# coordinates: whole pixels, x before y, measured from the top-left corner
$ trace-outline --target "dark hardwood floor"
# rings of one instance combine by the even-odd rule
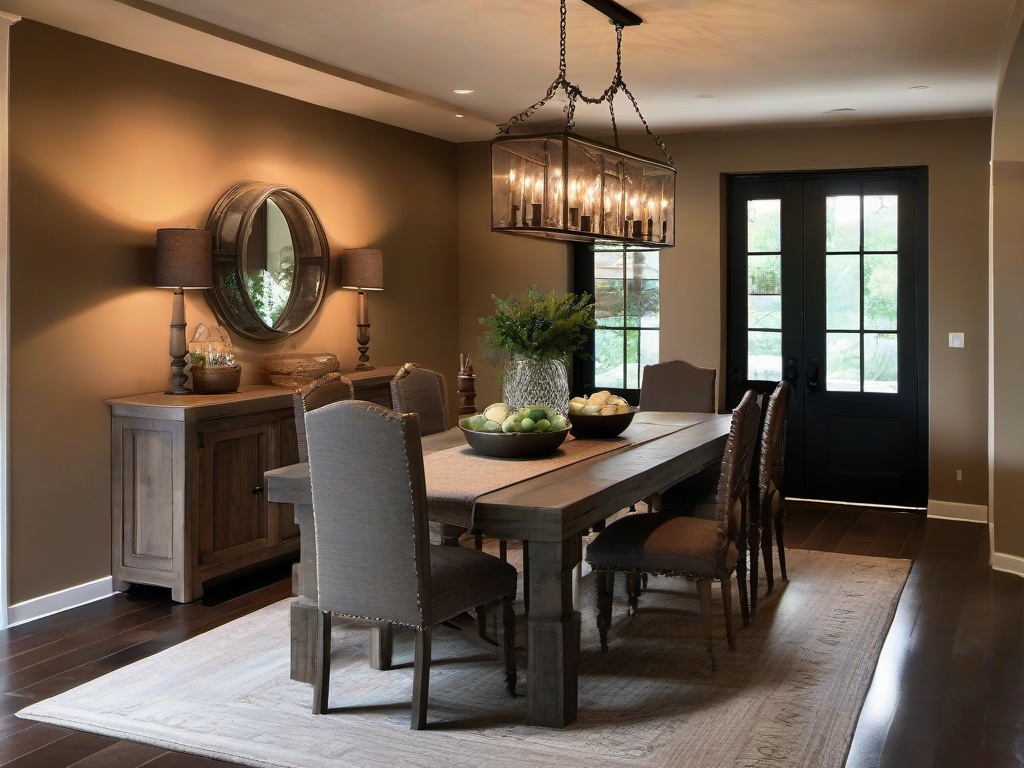
[[[786,544],[791,547],[915,560],[882,653],[851,747],[847,768],[1007,768],[1024,765],[1024,579],[988,569],[986,525],[922,519],[910,514],[861,508],[791,503]],[[13,714],[24,706],[60,692],[290,595],[289,566],[281,566],[210,589],[203,601],[186,605],[171,603],[168,590],[134,587],[130,592],[0,632],[0,765],[22,768],[201,768],[229,764],[19,719]]]

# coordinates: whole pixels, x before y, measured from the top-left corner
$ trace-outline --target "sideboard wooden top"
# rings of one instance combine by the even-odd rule
[[[193,420],[261,411],[279,408],[292,408],[292,390],[262,385],[247,385],[239,388],[238,393],[204,395],[200,394],[184,395],[169,395],[159,392],[109,399],[105,401],[111,408],[112,415],[119,416],[153,417],[162,419]]]

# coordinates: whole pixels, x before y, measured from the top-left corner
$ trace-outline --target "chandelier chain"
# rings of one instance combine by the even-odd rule
[[[635,98],[624,82],[622,75],[622,57],[621,52],[623,23],[613,21],[616,31],[616,62],[615,73],[610,83],[599,97],[590,97],[583,93],[580,87],[567,78],[566,35],[566,0],[560,0],[560,48],[559,73],[541,99],[497,126],[499,134],[508,135],[513,127],[527,120],[550,100],[559,89],[565,92],[568,102],[564,110],[566,114],[565,131],[571,131],[575,125],[575,112],[578,99],[592,106],[608,102],[614,138],[615,146],[619,148],[619,133],[614,108],[614,97],[620,91],[626,95],[643,125],[647,134],[651,137],[663,153],[671,166],[673,162],[665,143],[660,136],[652,131]]]

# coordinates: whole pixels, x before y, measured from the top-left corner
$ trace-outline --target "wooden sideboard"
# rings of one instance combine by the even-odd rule
[[[268,502],[264,490],[263,472],[299,461],[291,390],[265,386],[245,386],[234,394],[174,396],[156,393],[107,400],[111,410],[111,457],[112,573],[115,590],[124,590],[132,583],[170,587],[173,601],[190,602],[203,596],[203,584],[294,556],[299,550],[299,532],[291,505]],[[389,382],[398,368],[384,368],[351,374],[357,397],[391,407]]]

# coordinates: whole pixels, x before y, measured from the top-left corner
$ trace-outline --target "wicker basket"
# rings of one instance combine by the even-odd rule
[[[273,386],[291,389],[298,389],[329,373],[340,370],[340,363],[333,353],[284,353],[267,355],[264,359],[264,367]]]
[[[200,367],[192,369],[192,388],[195,393],[204,394],[233,393],[237,391],[240,382],[241,368],[237,365],[226,367]]]

